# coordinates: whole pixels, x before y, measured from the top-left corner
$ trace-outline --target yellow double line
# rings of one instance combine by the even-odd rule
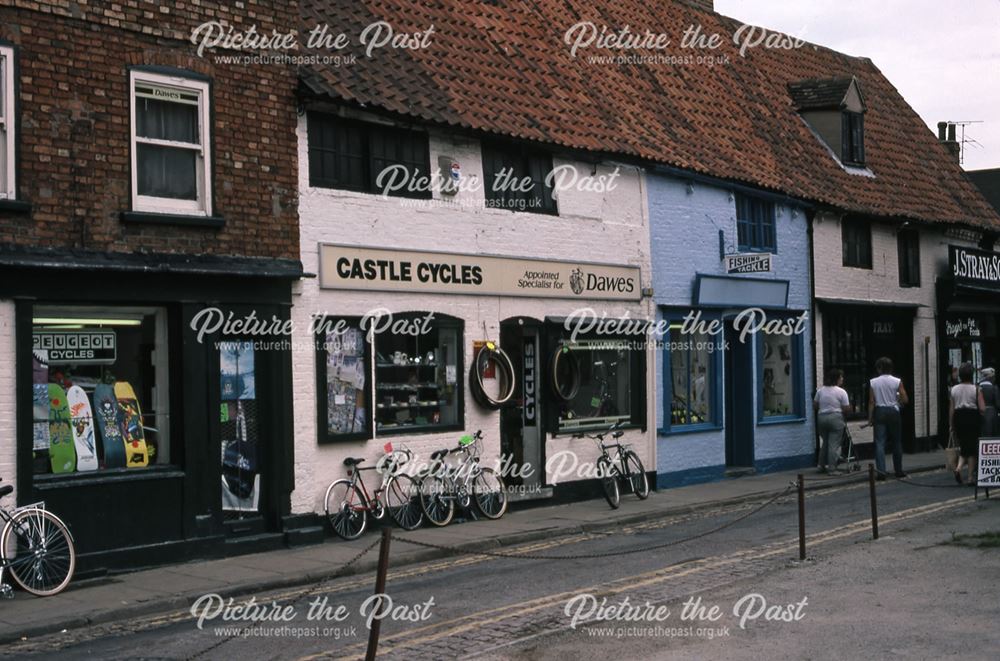
[[[788,553],[796,549],[799,543],[797,539],[752,548],[723,556],[687,561],[656,570],[609,582],[563,592],[509,605],[484,610],[383,637],[379,649],[382,654],[446,638],[558,605],[581,593],[598,593],[605,596],[641,588],[738,563],[749,558],[762,559]],[[879,523],[883,526],[948,510],[974,502],[966,496],[907,509],[880,517]],[[807,536],[807,546],[826,543],[870,530],[871,520],[867,518]],[[309,661],[321,658],[359,659],[364,657],[365,644],[358,643],[339,650],[331,650],[301,657],[299,661]]]

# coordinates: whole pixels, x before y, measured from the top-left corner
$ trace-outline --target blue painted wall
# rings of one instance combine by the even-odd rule
[[[650,173],[647,178],[650,220],[654,297],[659,322],[665,308],[691,310],[696,274],[726,275],[719,253],[719,229],[724,232],[727,253],[736,253],[736,196],[726,189]],[[659,486],[666,487],[722,479],[725,471],[725,444],[723,388],[716,403],[723,428],[677,433],[657,433],[657,466]],[[802,392],[804,421],[759,424],[759,355],[754,350],[754,428],[755,466],[759,473],[813,465],[815,444],[811,392]],[[801,311],[811,309],[808,222],[804,211],[785,204],[776,204],[776,249],[773,273],[746,276],[761,279],[769,278],[789,281],[788,309]],[[669,420],[669,411],[664,411],[664,355],[659,350],[656,354],[657,390],[655,395],[658,427],[661,431]],[[812,374],[811,317],[802,336],[803,389],[815,382]],[[718,379],[723,379],[724,361],[719,360]]]

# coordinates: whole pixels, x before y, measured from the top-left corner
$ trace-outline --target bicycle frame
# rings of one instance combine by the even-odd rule
[[[349,469],[348,475],[352,488],[351,493],[354,493],[353,487],[359,486],[364,502],[355,507],[352,503],[348,503],[354,511],[362,511],[379,513],[375,518],[380,519],[386,505],[382,501],[390,478],[395,475],[401,466],[410,460],[410,453],[405,451],[406,460],[401,463],[393,461],[382,474],[380,487],[369,493],[361,471],[378,471],[379,465],[360,467],[356,465]]]

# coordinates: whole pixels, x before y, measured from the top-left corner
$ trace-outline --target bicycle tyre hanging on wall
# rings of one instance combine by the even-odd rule
[[[553,354],[550,363],[550,380],[553,392],[557,399],[566,402],[573,400],[578,393],[581,385],[581,372],[578,358],[574,354],[567,342],[561,342]]]
[[[470,391],[475,401],[480,405],[489,410],[497,410],[512,400],[516,385],[514,367],[508,355],[493,342],[487,342],[476,355],[470,368],[469,377]],[[486,391],[483,379],[485,373],[491,363],[495,364],[501,384],[500,392],[497,397],[493,397]]]

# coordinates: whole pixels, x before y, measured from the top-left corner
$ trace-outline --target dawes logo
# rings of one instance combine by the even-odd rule
[[[631,293],[635,291],[635,281],[633,277],[619,276],[613,277],[584,272],[578,267],[570,273],[570,286],[575,295],[593,292],[606,292]]]

